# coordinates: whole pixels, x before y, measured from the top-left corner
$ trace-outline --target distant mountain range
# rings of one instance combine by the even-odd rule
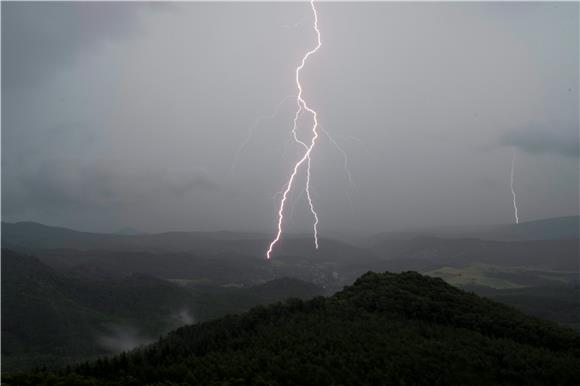
[[[529,270],[518,273],[519,283],[522,275],[534,276],[526,282],[550,286],[550,279],[540,283],[542,275],[547,279],[552,273],[544,275],[537,272],[558,271],[565,278],[578,271],[579,257],[578,216],[536,221],[514,225],[481,228],[476,232],[472,229],[380,234],[369,239],[365,246],[356,246],[337,240],[324,238],[320,239],[320,249],[314,250],[311,237],[286,237],[280,244],[280,248],[270,262],[265,259],[264,250],[269,240],[263,235],[252,233],[218,232],[172,232],[155,234],[125,235],[90,233],[32,223],[2,223],[2,245],[17,251],[33,254],[50,267],[79,277],[92,278],[120,278],[136,273],[151,275],[167,279],[198,281],[220,285],[249,285],[261,283],[279,277],[288,276],[315,283],[331,290],[338,290],[369,270],[398,272],[409,270],[424,272],[438,272],[442,268],[464,269],[476,264],[510,268],[505,274],[515,278],[513,267],[534,268],[535,272]],[[484,273],[489,276],[495,273],[488,269]],[[489,280],[469,284],[493,283]]]
[[[318,297],[308,301],[290,300],[283,304],[256,307],[247,313],[178,329],[156,343],[129,353],[80,365],[56,374],[40,372],[3,377],[5,385],[59,384],[106,385],[184,384],[225,385],[334,385],[342,384],[483,385],[499,384],[514,385],[575,385],[580,377],[580,334],[525,315],[513,309],[455,288],[440,280],[410,272],[401,274],[367,273],[342,291],[329,298]]]
[[[31,250],[48,249],[105,250],[132,251],[144,251],[153,252],[158,251],[171,252],[194,250],[201,251],[209,249],[216,253],[216,246],[231,240],[251,240],[265,237],[258,234],[226,232],[170,232],[151,234],[140,234],[96,233],[78,231],[66,228],[49,226],[33,222],[22,222],[12,223],[2,222],[2,243],[5,248],[26,248]]]
[[[393,232],[380,233],[371,237],[371,243],[387,240],[421,237],[456,238],[475,238],[485,240],[510,241],[553,240],[576,239],[580,239],[580,216],[567,216],[565,217],[557,217],[524,222],[517,224],[507,224],[490,226],[444,227]]]
[[[137,229],[130,227],[122,227],[124,228],[117,229],[117,230],[113,232],[113,234],[124,235],[140,235],[147,234],[147,232],[144,232],[138,229]]]
[[[222,231],[218,232],[170,232],[147,234],[129,228],[116,233],[99,233],[81,232],[66,228],[49,226],[33,222],[22,222],[12,223],[2,222],[2,247],[11,248],[46,249],[111,250],[160,252],[207,251],[214,253],[233,250],[243,244],[245,253],[262,255],[264,247],[270,239],[266,234]],[[397,240],[421,237],[448,238],[473,238],[485,240],[510,241],[554,240],[580,239],[580,216],[569,216],[512,224],[481,227],[447,227],[431,229],[380,233],[370,237],[370,245],[390,240]],[[287,240],[284,253],[288,254],[301,253],[303,248],[293,241],[307,239],[303,236],[289,236]],[[340,244],[338,250],[349,244],[325,238],[329,243]]]

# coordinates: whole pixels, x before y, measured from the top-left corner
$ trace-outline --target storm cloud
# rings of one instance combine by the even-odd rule
[[[513,146],[531,154],[555,154],[567,157],[579,157],[580,153],[580,133],[577,126],[573,124],[554,123],[550,125],[538,125],[506,132],[500,139],[501,145]]]
[[[297,92],[294,72],[303,54],[314,45],[310,7],[302,2],[180,2],[165,5],[134,2],[2,3],[2,216],[4,221],[34,221],[102,232],[131,226],[149,232],[177,229],[274,231],[276,198],[301,150],[290,134],[296,104],[289,97],[273,115],[281,101]],[[305,97],[318,112],[321,126],[331,135],[340,150],[324,133],[312,158],[312,191],[320,218],[321,236],[336,230],[373,233],[395,229],[441,225],[486,224],[512,221],[509,171],[512,145],[519,149],[516,173],[522,221],[578,213],[579,4],[575,3],[468,3],[320,2],[318,6],[322,45],[301,73]],[[312,219],[300,188],[289,199],[289,230],[297,233],[310,228]],[[305,120],[297,135],[309,139]],[[295,182],[304,184],[303,174]]]
[[[109,41],[139,33],[139,13],[144,5],[123,3],[68,3],[58,2],[48,3],[28,2],[24,3],[6,2],[2,4],[2,12],[8,16],[2,18],[2,86],[8,88],[21,87],[37,84],[61,71],[65,71],[75,64],[75,60],[86,51],[98,51]]]
[[[145,206],[154,204],[159,197],[175,201],[198,190],[207,191],[219,191],[219,185],[211,180],[205,171],[192,169],[186,172],[174,172],[162,169],[152,170],[130,169],[125,164],[112,160],[102,160],[92,163],[86,163],[83,159],[71,158],[48,159],[37,167],[13,176],[5,176],[6,186],[4,196],[11,205],[3,207],[6,214],[24,211],[45,211],[49,213],[84,210],[115,210],[132,206]]]

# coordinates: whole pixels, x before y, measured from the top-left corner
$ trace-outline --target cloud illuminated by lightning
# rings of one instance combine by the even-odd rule
[[[518,212],[517,204],[516,195],[514,187],[514,172],[515,164],[516,152],[514,147],[512,150],[512,152],[511,173],[510,178],[510,186],[513,198],[513,205],[514,209],[515,223],[517,224],[519,223]]]
[[[288,180],[279,205],[278,214],[277,232],[275,238],[272,240],[266,253],[266,257],[270,259],[272,251],[280,239],[283,229],[285,205],[289,194],[293,186],[294,180],[300,169],[306,161],[306,191],[309,207],[314,217],[313,229],[315,246],[318,250],[318,231],[317,227],[319,222],[318,215],[314,207],[310,193],[310,185],[311,173],[310,169],[311,163],[311,153],[315,146],[319,135],[317,130],[318,126],[317,112],[309,107],[305,100],[302,97],[302,86],[300,82],[300,72],[306,64],[307,59],[321,47],[321,43],[320,32],[318,26],[318,14],[313,0],[311,0],[310,4],[314,17],[314,28],[317,38],[317,43],[315,47],[307,52],[302,59],[301,64],[296,68],[295,77],[298,90],[297,101],[298,108],[294,118],[292,131],[295,141],[302,145],[305,151],[301,159],[297,161]],[[312,132],[312,137],[309,145],[299,139],[296,133],[298,118],[305,111],[311,113],[313,121]]]

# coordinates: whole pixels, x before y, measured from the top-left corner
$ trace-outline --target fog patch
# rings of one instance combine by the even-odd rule
[[[143,329],[137,326],[126,324],[113,324],[106,326],[106,332],[97,337],[97,345],[111,353],[118,353],[132,350],[141,346],[147,345],[157,341],[151,335],[159,336],[164,335],[180,327],[196,323],[196,319],[188,308],[184,307],[175,312],[170,313],[166,316],[160,316],[157,320],[160,327],[157,332],[147,330],[150,334],[143,333]]]
[[[196,323],[195,319],[187,308],[184,308],[179,311],[169,316],[169,325],[171,330],[187,325]]]
[[[118,353],[132,350],[138,347],[152,343],[153,339],[142,334],[137,328],[126,325],[112,325],[108,327],[109,333],[101,336],[96,339],[99,346],[112,353]]]

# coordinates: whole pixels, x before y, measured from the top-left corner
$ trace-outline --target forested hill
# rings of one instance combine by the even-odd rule
[[[3,382],[8,385],[36,385],[45,380],[54,384],[97,385],[194,384],[209,385],[257,384],[288,385],[422,384],[460,385],[521,384],[576,384],[580,376],[580,335],[551,323],[527,316],[511,308],[460,290],[440,280],[411,272],[401,274],[367,273],[349,287],[329,298],[318,297],[308,301],[293,300],[268,306],[259,306],[244,314],[180,328],[151,346],[105,360],[85,364],[59,374],[36,373],[5,378]]]
[[[322,289],[313,284],[290,278],[280,278],[252,287],[221,287],[186,283],[181,285],[151,276],[136,273],[119,279],[89,279],[74,277],[52,269],[33,256],[2,249],[1,267],[2,273],[1,293],[2,329],[1,363],[3,375],[36,367],[55,368],[131,348],[150,342],[172,330],[193,320],[204,321],[217,318],[228,314],[244,312],[259,304],[268,304],[292,297],[310,299],[323,293]]]

